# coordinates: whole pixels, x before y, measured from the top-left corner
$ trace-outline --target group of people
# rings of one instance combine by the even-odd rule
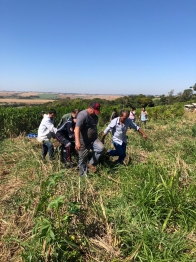
[[[139,116],[140,121],[140,125],[146,125],[146,121],[148,120],[148,113],[144,107],[143,107]],[[129,114],[129,119],[130,119],[134,122],[136,122],[136,109],[135,107],[131,107]],[[117,109],[115,108],[114,108],[110,118],[110,122],[111,121],[115,118],[118,117]]]
[[[54,149],[50,138],[55,138],[63,145],[63,161],[67,168],[72,164],[71,156],[71,152],[74,146],[79,158],[78,164],[80,176],[86,176],[89,171],[94,172],[96,171],[96,167],[99,162],[100,157],[105,153],[104,141],[106,136],[110,131],[112,134],[112,142],[115,149],[108,150],[105,155],[108,159],[111,156],[118,156],[118,163],[123,165],[126,154],[127,137],[126,134],[129,127],[140,133],[144,139],[148,139],[145,133],[140,127],[135,124],[135,118],[130,117],[131,113],[134,117],[134,107],[132,113],[125,110],[121,110],[119,117],[115,108],[116,114],[114,114],[109,124],[103,132],[102,136],[99,140],[97,127],[98,121],[98,116],[100,113],[100,105],[97,101],[90,104],[88,108],[79,112],[76,109],[71,112],[68,118],[65,117],[55,129],[54,125],[54,118],[56,114],[56,110],[51,109],[47,115],[44,115],[38,130],[38,141],[43,142],[42,153],[43,160],[48,152],[51,162],[54,158]],[[88,155],[90,150],[92,150],[92,156],[88,164]]]

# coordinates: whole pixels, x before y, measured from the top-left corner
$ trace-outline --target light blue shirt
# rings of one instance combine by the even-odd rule
[[[147,118],[146,111],[142,111],[141,114],[141,121],[146,121]]]
[[[106,128],[104,131],[104,134],[107,134],[108,132],[112,132],[112,138],[113,142],[117,143],[118,144],[122,145],[123,141],[125,144],[127,141],[126,133],[128,129],[128,128],[132,128],[137,131],[139,130],[139,126],[138,126],[130,119],[129,118],[125,120],[125,121],[122,126],[119,120],[120,118],[121,117],[116,117],[118,118],[113,119],[110,123]]]

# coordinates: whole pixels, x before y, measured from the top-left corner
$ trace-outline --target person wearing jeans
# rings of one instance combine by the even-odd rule
[[[110,123],[106,128],[103,133],[101,141],[104,143],[105,136],[110,132],[112,132],[112,142],[115,148],[115,150],[110,149],[112,150],[107,151],[106,155],[107,157],[114,156],[118,156],[118,163],[123,164],[126,156],[126,152],[127,138],[126,133],[128,129],[128,128],[132,128],[140,133],[144,139],[148,139],[147,138],[146,134],[142,131],[140,127],[135,124],[132,120],[127,117],[129,117],[129,113],[127,110],[123,110],[120,112],[120,116],[112,120]]]
[[[45,157],[47,154],[48,152],[50,160],[53,160],[54,156],[54,149],[53,145],[50,140],[45,140],[41,143],[43,143],[42,148],[42,159],[45,159]]]
[[[118,162],[121,164],[123,164],[123,162],[126,156],[126,143],[123,142],[122,145],[119,144],[113,141],[113,144],[115,148],[115,150],[110,150],[109,152],[109,156],[119,156]]]
[[[48,152],[50,160],[54,160],[54,149],[53,145],[50,140],[50,138],[55,137],[55,132],[56,134],[57,130],[54,126],[54,117],[56,116],[56,112],[54,109],[50,109],[48,114],[44,116],[42,120],[38,129],[38,135],[37,140],[40,142],[42,142],[42,159],[46,159],[45,158]]]

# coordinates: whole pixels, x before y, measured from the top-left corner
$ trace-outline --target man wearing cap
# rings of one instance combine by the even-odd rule
[[[98,122],[98,116],[96,115],[100,114],[100,104],[96,102],[92,102],[94,103],[91,103],[88,109],[79,112],[77,116],[76,122],[75,133],[75,147],[79,154],[79,171],[81,176],[86,176],[88,170],[94,172],[96,171],[96,167],[94,167],[98,164],[100,156],[102,155],[104,149],[104,145],[103,144],[98,138],[97,126]],[[87,163],[88,154],[90,150],[90,149],[94,150],[93,151],[93,155],[87,166]]]

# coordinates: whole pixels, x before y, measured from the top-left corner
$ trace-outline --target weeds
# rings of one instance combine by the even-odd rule
[[[1,213],[1,261],[59,261],[89,262],[96,261],[119,262],[123,261],[148,262],[161,262],[165,261],[188,262],[196,260],[195,244],[196,240],[196,186],[195,141],[190,127],[194,116],[185,115],[181,120],[166,121],[157,123],[150,121],[145,131],[150,139],[145,141],[135,132],[130,131],[128,141],[126,162],[124,166],[116,165],[115,158],[111,158],[108,162],[102,160],[97,169],[97,174],[91,175],[83,179],[78,176],[78,170],[72,169],[64,169],[59,160],[55,160],[52,164],[48,161],[43,162],[39,157],[41,149],[35,140],[29,140],[23,136],[13,139],[8,139],[0,142],[2,150],[0,155],[1,167],[0,175],[1,179],[0,197]],[[111,137],[107,136],[105,143],[106,150],[111,147]]]

